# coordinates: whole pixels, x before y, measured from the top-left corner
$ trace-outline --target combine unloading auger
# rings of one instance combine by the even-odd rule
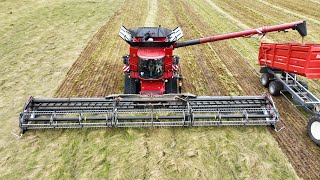
[[[249,37],[256,34],[261,35],[263,35],[269,32],[280,31],[284,31],[290,29],[297,30],[299,34],[303,37],[307,35],[306,22],[304,21],[298,21],[296,22],[295,22],[283,24],[273,26],[263,27],[255,29],[246,30],[238,32],[230,33],[219,35],[207,37],[180,42],[176,42],[175,45],[176,48],[199,44],[210,42],[219,41],[223,40],[236,38],[241,37]]]
[[[181,42],[176,42],[183,36],[180,27],[173,30],[159,27],[144,27],[128,29],[121,27],[119,34],[130,46],[130,55],[123,56],[125,80],[124,94],[107,96],[102,98],[36,98],[30,97],[26,103],[19,119],[19,125],[23,132],[29,129],[54,128],[68,128],[131,127],[153,127],[176,126],[222,126],[245,125],[267,125],[276,126],[279,119],[277,110],[270,96],[266,94],[259,96],[197,96],[189,94],[181,94],[181,89],[182,77],[179,70],[179,57],[173,54],[173,49],[198,44],[240,37],[247,37],[256,34],[264,34],[268,32],[279,31],[290,29],[294,29],[298,31],[302,37],[306,35],[306,28],[304,20],[297,22],[261,28],[203,38]]]

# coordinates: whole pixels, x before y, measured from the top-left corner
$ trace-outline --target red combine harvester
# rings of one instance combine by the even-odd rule
[[[304,21],[296,22],[260,28],[196,39],[180,42],[177,41],[183,36],[181,28],[177,28],[173,30],[159,27],[141,27],[129,29],[121,27],[119,34],[130,46],[130,54],[123,57],[124,65],[125,79],[124,94],[112,95],[100,98],[36,98],[30,97],[24,107],[19,119],[19,125],[23,132],[29,129],[52,128],[76,128],[99,127],[152,127],[175,126],[217,126],[240,125],[267,125],[276,126],[278,119],[278,112],[270,96],[266,94],[259,96],[197,96],[190,94],[181,94],[181,76],[179,72],[179,57],[173,54],[173,50],[177,48],[210,42],[241,37],[249,37],[256,34],[263,35],[268,32],[281,31],[292,29],[297,30],[301,36],[306,36],[306,25]]]
[[[320,44],[308,44],[284,43],[262,43],[260,47],[258,62],[262,67],[260,71],[262,73],[261,80],[262,85],[269,88],[269,91],[271,95],[290,94],[292,98],[297,104],[313,114],[313,115],[310,119],[307,127],[309,136],[316,144],[320,145],[320,98],[309,91],[307,82],[299,78],[298,75],[313,79],[320,79]]]
[[[304,35],[306,33],[305,22],[301,21],[292,23],[249,30],[233,33],[197,39],[181,42],[175,42],[183,36],[181,29],[179,27],[171,31],[169,29],[157,27],[145,27],[133,28],[128,30],[124,27],[121,27],[119,34],[130,46],[130,55],[124,56],[124,65],[123,69],[125,72],[125,85],[124,94],[162,94],[179,93],[178,83],[181,87],[181,76],[179,73],[179,57],[174,55],[173,54],[173,49],[193,45],[229,39],[241,37],[248,37],[257,34],[264,34],[268,32],[285,30],[286,29],[294,28],[298,30],[300,34]]]

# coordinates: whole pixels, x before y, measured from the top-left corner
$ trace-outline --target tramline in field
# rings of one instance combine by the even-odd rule
[[[50,128],[75,128],[98,127],[152,127],[175,126],[213,126],[256,125],[270,125],[275,127],[279,119],[278,111],[270,95],[265,94],[261,96],[197,96],[190,94],[183,94],[181,89],[182,85],[182,76],[179,69],[179,57],[173,54],[173,50],[177,48],[210,42],[242,37],[250,37],[255,34],[263,35],[269,32],[280,31],[291,29],[297,30],[301,36],[306,36],[306,25],[304,21],[299,21],[290,23],[248,30],[202,38],[179,42],[178,41],[183,35],[181,28],[177,28],[173,30],[160,27],[141,27],[129,29],[121,27],[119,34],[130,46],[130,54],[123,56],[124,67],[123,67],[125,83],[124,86],[124,94],[112,95],[100,98],[36,98],[30,97],[24,107],[19,119],[19,125],[23,132],[29,129]]]

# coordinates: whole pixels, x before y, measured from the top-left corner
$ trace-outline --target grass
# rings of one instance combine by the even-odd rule
[[[0,65],[3,69],[0,73],[0,117],[2,121],[0,145],[0,169],[1,179],[125,179],[267,179],[296,179],[297,177],[281,150],[266,128],[262,127],[246,128],[242,127],[232,128],[174,128],[152,129],[99,129],[30,131],[20,139],[16,139],[10,132],[18,132],[17,121],[18,114],[25,99],[30,94],[39,97],[52,97],[54,93],[65,77],[67,72],[76,58],[97,29],[105,23],[121,7],[123,1],[61,1],[43,3],[36,1],[22,1],[18,3],[0,1],[0,28],[1,39],[0,44],[1,59]],[[191,62],[192,67],[187,68],[185,74],[193,78],[195,88],[189,88],[190,92],[204,94],[213,93],[204,85],[211,82],[207,79],[203,79],[202,72],[198,72],[199,66],[195,64],[197,58],[194,54],[198,49],[188,48],[178,51],[185,63]],[[174,28],[180,20],[182,26],[189,26],[180,16],[174,16],[177,11],[170,1],[158,1],[156,21],[165,27]],[[111,61],[115,64],[116,58],[122,57],[116,53],[124,51],[121,47],[127,47],[115,40],[103,42],[87,64],[100,61],[114,51]],[[134,8],[141,8],[141,24],[146,23],[144,11],[148,6],[147,0],[135,1]],[[226,73],[226,77],[221,77],[218,83],[223,84],[227,81],[236,83],[231,74]],[[119,20],[133,26],[136,22],[127,18],[123,18]],[[236,93],[240,90],[233,84],[235,89],[225,89],[224,93]],[[84,69],[84,73],[88,75],[79,77],[84,82],[91,74]],[[158,12],[162,9],[167,9],[167,18]],[[192,35],[198,35],[196,29],[191,29]],[[125,15],[136,11],[132,10],[119,15]],[[222,63],[216,56],[213,62]],[[204,49],[212,52],[208,46]],[[207,54],[206,59],[213,57]],[[189,15],[183,18],[193,18]],[[180,0],[179,5],[184,4]]]
[[[52,97],[56,89],[62,81],[71,65],[94,34],[118,9],[122,5],[123,1],[113,0],[89,1],[63,0],[59,0],[43,2],[39,1],[26,0],[24,1],[0,1],[0,65],[1,69],[0,76],[0,117],[2,121],[0,129],[1,134],[0,143],[0,173],[2,178],[19,179],[23,177],[31,179],[53,175],[51,170],[54,170],[57,158],[51,156],[58,152],[61,147],[58,145],[54,147],[47,146],[49,137],[47,136],[38,143],[37,135],[31,136],[26,141],[22,140],[17,140],[10,132],[18,132],[17,119],[20,110],[28,95],[32,95],[40,97]],[[45,173],[42,169],[51,169]]]
[[[25,162],[19,170],[11,174],[4,174],[3,178],[17,178],[24,177],[28,179],[40,178],[69,179],[103,178],[114,179],[158,179],[232,179],[236,178],[243,179],[280,179],[286,179],[295,177],[292,173],[292,169],[287,166],[283,166],[285,162],[279,148],[275,148],[273,140],[265,128],[249,128],[241,127],[239,128],[174,128],[150,129],[86,130],[67,130],[70,132],[58,131],[45,132],[41,131],[30,132],[22,140],[29,143],[18,151],[20,156],[8,161],[13,169],[18,167],[19,162]]]

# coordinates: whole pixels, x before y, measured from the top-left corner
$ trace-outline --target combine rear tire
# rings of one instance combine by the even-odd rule
[[[308,124],[307,128],[309,137],[318,145],[320,145],[320,116],[318,115],[311,117],[308,123]]]
[[[129,77],[130,73],[125,73],[124,91],[124,94],[136,94],[137,90],[137,88],[136,84],[135,79],[133,79]]]
[[[268,88],[271,95],[276,96],[280,95],[280,91],[284,90],[283,89],[283,85],[280,81],[274,80],[275,81],[271,81],[269,85],[269,88]]]
[[[166,94],[174,94],[178,93],[178,79],[175,77],[171,78],[173,79],[168,79],[168,82],[166,83],[165,88]]]
[[[269,87],[268,86],[271,81],[270,79],[273,79],[273,75],[269,73],[263,73],[261,76],[260,80],[262,85],[265,87]]]

